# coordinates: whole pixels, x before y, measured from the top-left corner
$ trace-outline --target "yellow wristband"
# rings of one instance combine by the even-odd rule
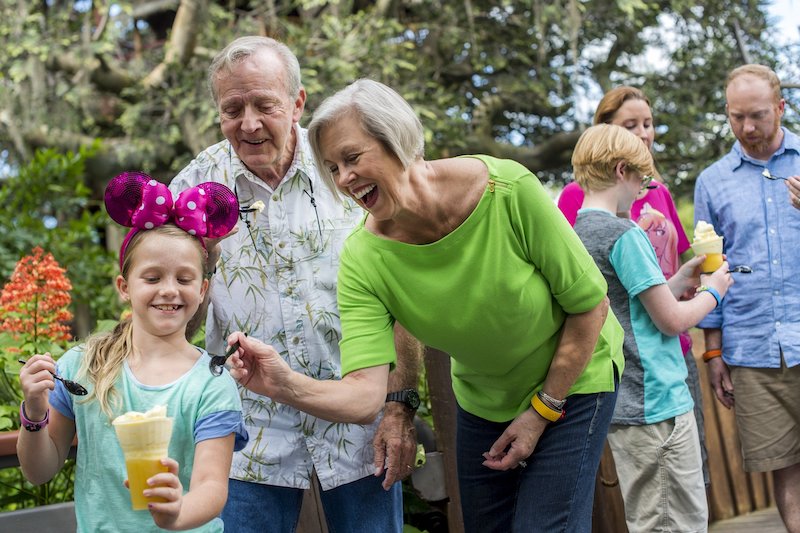
[[[558,411],[553,409],[548,406],[539,398],[538,394],[534,394],[531,400],[531,404],[534,410],[540,415],[547,420],[554,422],[559,420],[563,416],[563,411]]]

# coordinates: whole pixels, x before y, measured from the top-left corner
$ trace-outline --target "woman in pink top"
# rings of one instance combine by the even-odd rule
[[[632,205],[630,213],[625,213],[645,231],[654,248],[662,271],[668,280],[681,266],[680,255],[690,249],[690,243],[681,224],[671,195],[666,185],[654,180],[649,188],[643,190]],[[635,134],[652,150],[655,134],[654,124],[649,100],[641,90],[628,86],[620,86],[606,93],[598,105],[593,121],[594,125],[603,123],[621,126]],[[692,342],[688,331],[679,335],[688,371],[687,382],[695,403],[694,411],[700,436],[704,467],[704,477],[707,485],[709,481],[706,459],[707,454],[704,442],[705,433],[703,423],[702,398],[696,364],[691,350]],[[584,199],[584,193],[577,183],[571,182],[563,190],[558,200],[558,207],[573,226]]]

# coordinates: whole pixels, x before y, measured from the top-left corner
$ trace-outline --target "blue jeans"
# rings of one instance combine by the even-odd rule
[[[483,453],[487,452],[511,422],[497,423],[480,418],[458,408],[457,451],[458,473],[465,532],[470,533],[591,532],[591,519],[596,475],[616,400],[616,392],[576,395],[569,396],[566,406],[566,418],[548,425],[537,444],[533,453],[526,461],[528,466],[505,471],[496,471],[483,466]]]
[[[373,533],[377,532],[400,533],[403,528],[403,507],[401,482],[397,482],[386,492],[381,485],[383,477],[369,476],[327,491],[320,491],[327,524],[330,533]],[[304,490],[300,489],[246,482],[230,479],[228,499],[222,513],[226,532],[239,533],[293,533],[297,527]]]

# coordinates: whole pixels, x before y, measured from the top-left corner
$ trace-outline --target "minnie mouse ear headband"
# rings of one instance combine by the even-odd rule
[[[198,237],[205,248],[204,238],[218,238],[227,234],[236,225],[239,209],[238,201],[234,193],[225,185],[214,182],[205,182],[181,192],[175,201],[167,186],[144,173],[132,171],[121,173],[111,180],[107,186],[104,197],[106,209],[110,217],[120,225],[132,228],[124,239],[120,251],[120,270],[123,263],[126,249],[131,238],[140,230],[147,230],[171,222],[191,235]]]

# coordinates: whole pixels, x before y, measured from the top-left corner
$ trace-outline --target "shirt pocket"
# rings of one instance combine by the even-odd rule
[[[340,257],[345,241],[354,228],[354,224],[352,219],[340,218],[342,219],[328,219],[318,225],[314,220],[308,230],[315,234],[318,255],[315,259],[313,270],[314,276],[314,282],[317,287],[327,290],[335,290]]]

